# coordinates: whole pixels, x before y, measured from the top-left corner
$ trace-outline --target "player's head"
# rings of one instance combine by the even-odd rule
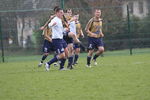
[[[69,16],[72,16],[72,9],[67,9],[66,11]]]
[[[79,17],[79,14],[75,14],[74,17],[75,21],[78,21]]]
[[[58,8],[55,9],[55,13],[57,17],[58,16],[60,18],[62,18],[63,14],[64,14],[62,9],[58,7]]]
[[[56,9],[61,7],[57,6],[55,6],[53,10],[55,13],[56,11]]]
[[[95,9],[94,15],[97,19],[98,18],[101,16],[101,10],[99,9]]]

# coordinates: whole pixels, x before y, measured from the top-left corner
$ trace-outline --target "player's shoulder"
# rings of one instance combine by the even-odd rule
[[[92,17],[89,21],[89,22],[93,22],[94,21],[94,17]]]
[[[103,19],[101,18],[99,18],[99,21],[103,21]]]
[[[96,19],[94,16],[92,20],[94,22],[102,22],[103,19],[102,18]]]

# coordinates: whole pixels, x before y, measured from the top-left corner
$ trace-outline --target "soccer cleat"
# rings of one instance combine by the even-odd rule
[[[97,64],[96,60],[92,60],[94,61],[94,66],[97,66]]]
[[[75,66],[79,63],[76,62],[72,64],[74,65]]]
[[[91,65],[86,65],[87,68],[91,68]]]
[[[45,67],[46,71],[49,71],[50,69],[50,65],[47,63],[45,63]]]
[[[41,67],[43,63],[40,62],[38,65],[38,67]]]
[[[72,64],[71,66],[67,66],[67,69],[71,69],[70,70],[74,69]]]
[[[68,70],[65,68],[61,68],[58,70],[63,71]]]
[[[60,65],[58,63],[54,63],[54,67],[58,67]]]

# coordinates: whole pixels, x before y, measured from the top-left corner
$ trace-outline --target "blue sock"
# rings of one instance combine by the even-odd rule
[[[74,61],[74,63],[76,63],[78,59],[79,55],[75,54]]]
[[[50,65],[53,63],[58,61],[58,58],[56,56],[47,63]]]
[[[95,54],[93,58],[93,60],[94,60],[98,59],[96,58],[100,56]]]
[[[71,66],[73,63],[73,56],[72,56],[68,58],[68,66]]]
[[[87,65],[90,65],[90,62],[92,57],[88,56],[87,57]]]
[[[47,57],[47,55],[43,55],[41,62],[42,64],[43,62]]]
[[[66,59],[62,59],[59,61],[61,61],[60,65],[60,69],[64,68],[64,66]]]

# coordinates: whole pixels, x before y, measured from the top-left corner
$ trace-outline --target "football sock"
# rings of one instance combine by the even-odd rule
[[[56,56],[47,63],[50,65],[53,63],[58,61],[58,58]]]
[[[74,63],[76,63],[78,59],[79,55],[75,54],[74,61]]]
[[[64,66],[66,59],[60,59],[61,63],[60,61],[60,69],[64,68]]]
[[[98,59],[96,58],[100,56],[95,54],[93,58],[93,60],[94,60]]]
[[[42,64],[43,62],[47,57],[47,55],[43,55],[41,62]]]
[[[72,56],[68,58],[68,66],[71,66],[73,63],[73,56]]]
[[[87,65],[90,65],[90,62],[92,57],[88,56],[87,57]]]

